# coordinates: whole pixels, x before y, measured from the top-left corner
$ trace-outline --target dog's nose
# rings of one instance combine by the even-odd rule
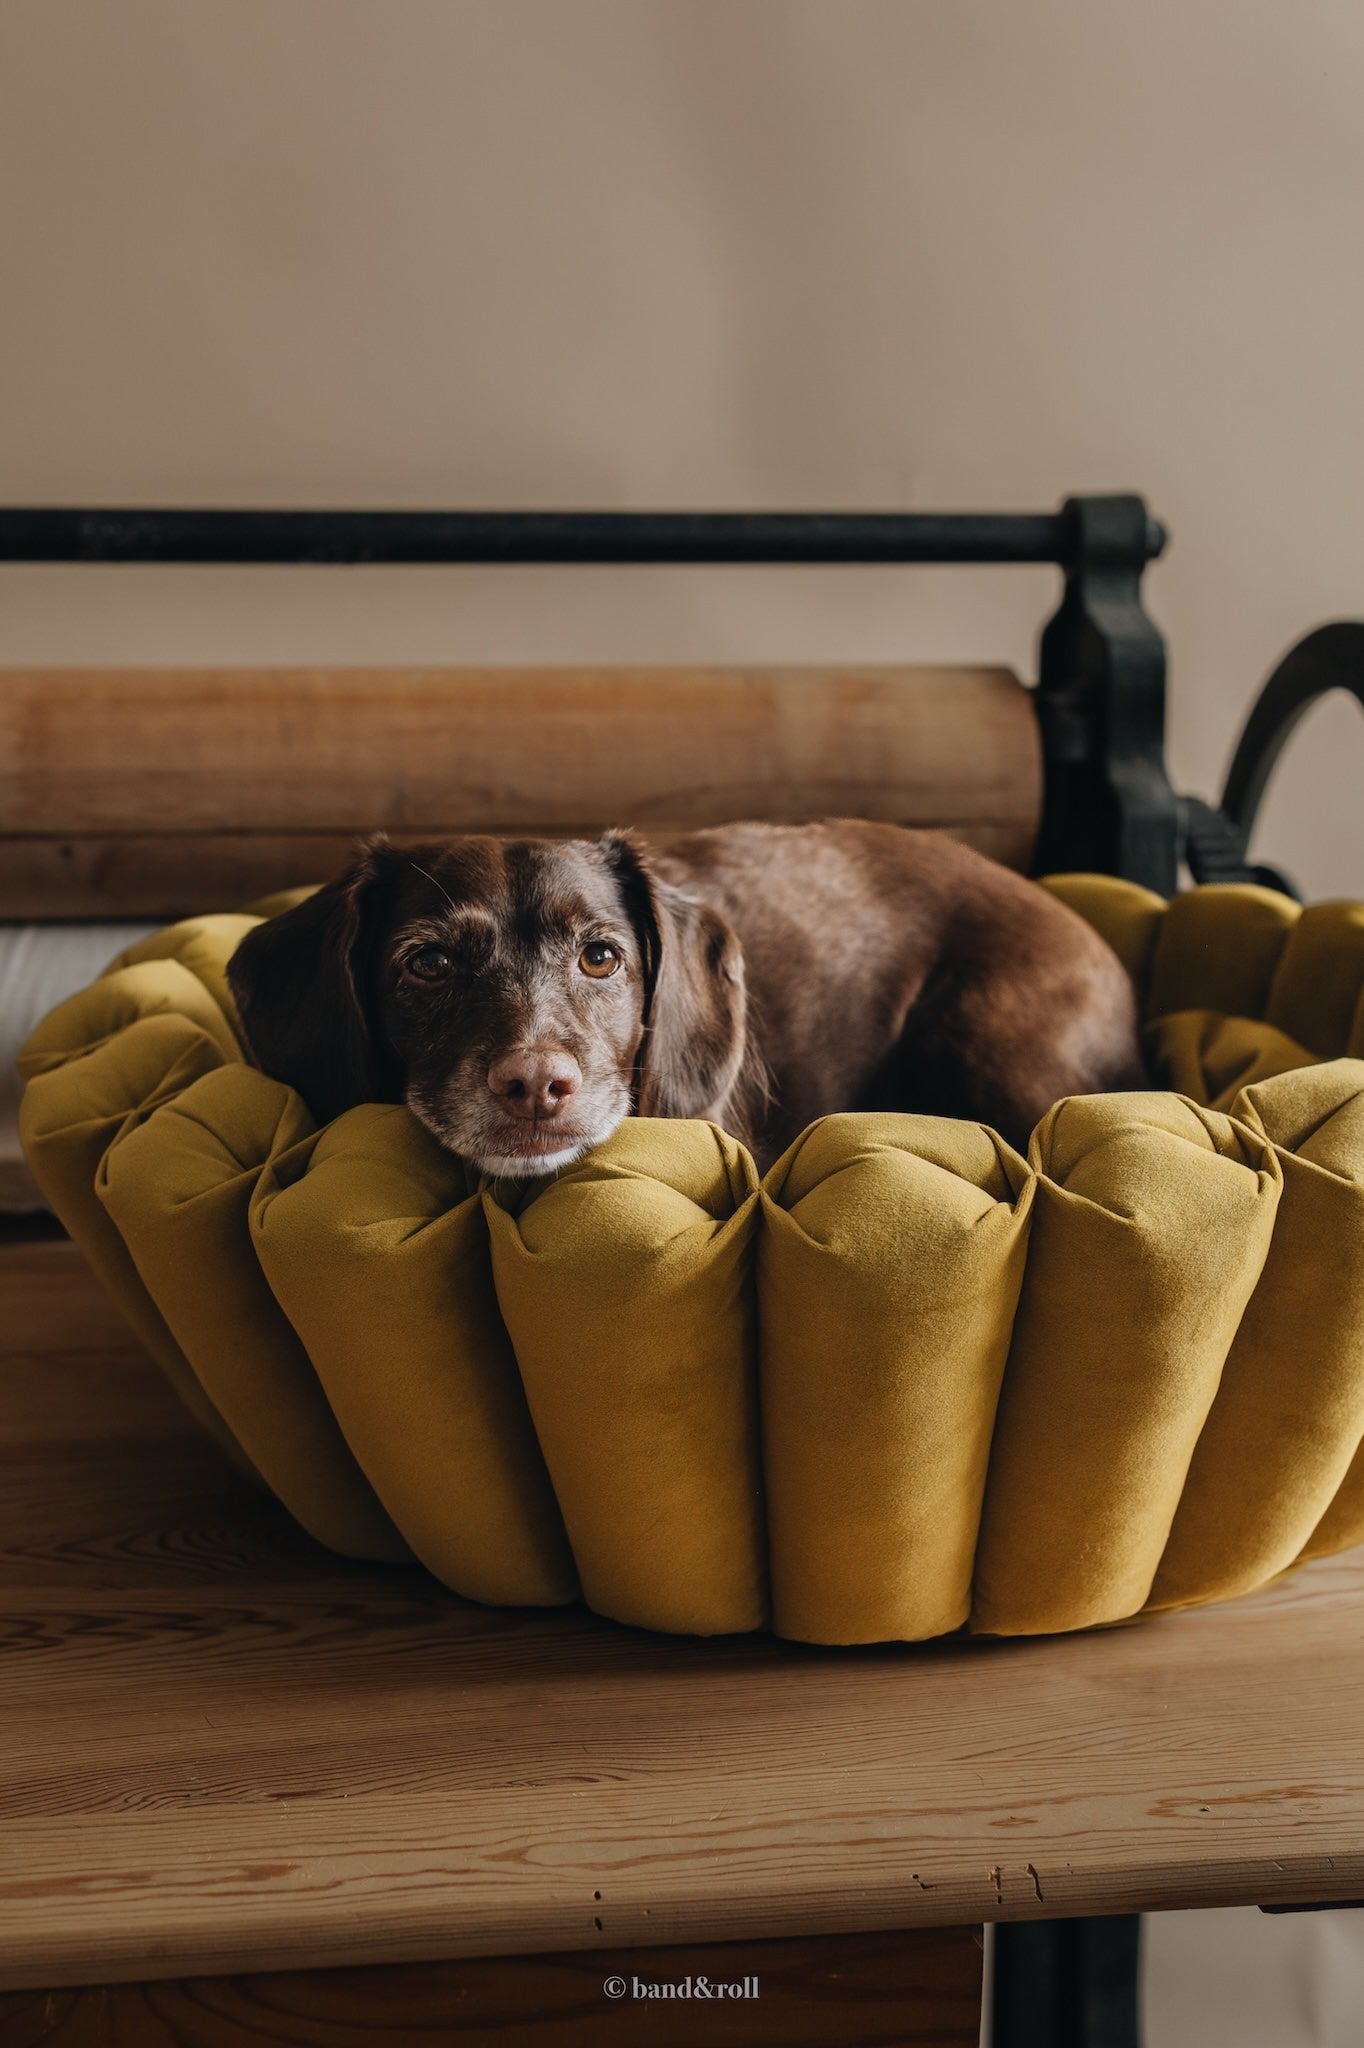
[[[490,1066],[487,1085],[506,1113],[527,1120],[544,1120],[557,1116],[582,1085],[582,1072],[576,1060],[564,1050],[525,1047],[503,1055]]]

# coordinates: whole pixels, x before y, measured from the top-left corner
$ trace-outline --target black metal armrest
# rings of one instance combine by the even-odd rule
[[[1229,769],[1220,804],[1215,808],[1194,797],[1179,800],[1184,857],[1195,882],[1256,881],[1297,896],[1299,892],[1278,868],[1246,862],[1246,853],[1266,787],[1287,741],[1307,711],[1323,697],[1338,689],[1349,693],[1364,707],[1364,622],[1342,620],[1316,629],[1291,649],[1265,683],[1248,716]]]

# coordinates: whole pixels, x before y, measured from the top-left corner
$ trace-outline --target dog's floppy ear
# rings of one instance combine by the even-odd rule
[[[745,1063],[746,1003],[742,950],[734,930],[720,914],[652,873],[644,851],[625,833],[611,833],[599,843],[615,875],[641,949],[644,972],[643,1034],[637,1061],[636,1111],[640,1116],[721,1119]]]
[[[251,1055],[264,1072],[296,1089],[320,1124],[363,1102],[399,1099],[397,1071],[374,1026],[370,993],[371,958],[391,855],[383,838],[367,843],[348,870],[291,910],[256,927],[244,938],[228,965],[228,979]]]

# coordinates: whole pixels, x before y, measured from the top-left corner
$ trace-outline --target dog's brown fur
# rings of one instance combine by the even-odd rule
[[[1041,1114],[1063,1095],[1143,1086],[1134,992],[1116,957],[1084,922],[1035,885],[938,834],[861,821],[837,820],[806,826],[730,824],[649,846],[630,833],[564,843],[469,838],[407,850],[372,841],[346,873],[294,910],[253,930],[232,960],[229,977],[252,1051],[264,1070],[294,1085],[322,1120],[364,1100],[404,1100],[444,1144],[494,1174],[545,1173],[604,1139],[626,1114],[710,1118],[746,1138],[766,1163],[815,1117],[845,1109],[918,1110],[980,1119],[1020,1146]],[[593,944],[617,964],[599,979],[581,965]]]

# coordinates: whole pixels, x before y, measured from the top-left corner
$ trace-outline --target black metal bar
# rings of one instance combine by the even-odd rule
[[[1150,555],[1150,518],[1139,496],[1071,498],[1062,510],[1071,527],[1064,557],[1068,565],[1064,600],[1041,637],[1037,699],[1044,763],[1044,809],[1036,863],[1039,873],[1084,869],[1118,875],[1169,896],[1176,887],[1179,838],[1178,806],[1164,764],[1165,654],[1163,639],[1141,604],[1141,575]]]
[[[737,513],[243,510],[0,508],[0,561],[53,563],[356,564],[554,563],[561,564],[723,564],[1070,563],[1078,532],[1068,514],[892,513]],[[1143,561],[1159,555],[1166,536],[1157,521],[1147,519],[1142,537]]]
[[[990,2048],[1140,2048],[1141,1916],[1121,1915],[1057,1921],[1001,1923],[995,1927]]]

